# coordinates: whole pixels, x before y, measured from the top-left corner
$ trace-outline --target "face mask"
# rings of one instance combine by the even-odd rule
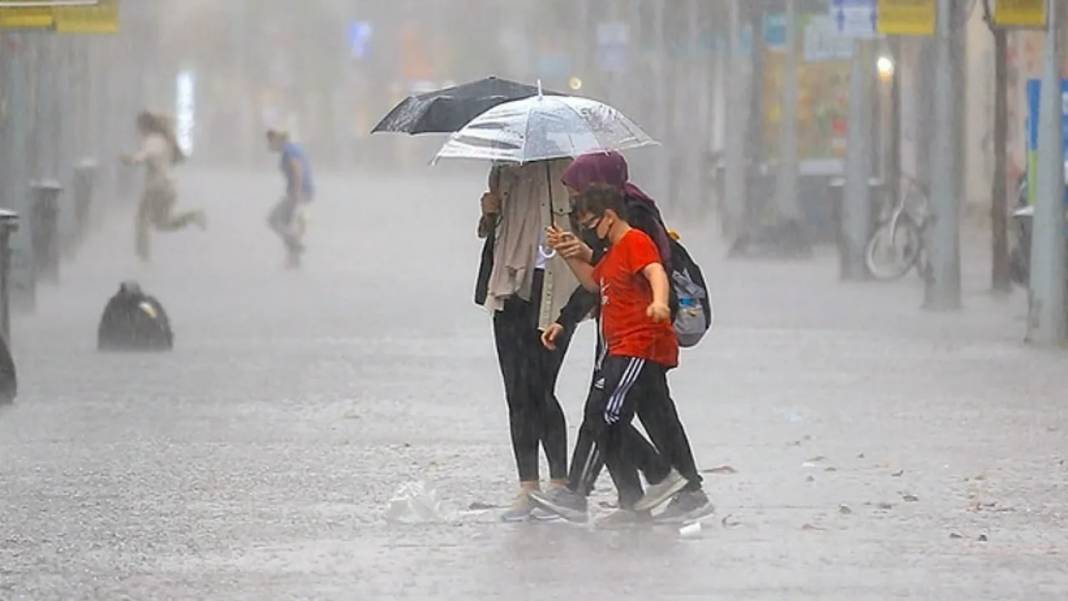
[[[580,236],[581,240],[588,246],[595,251],[602,250],[605,245],[605,240],[598,238],[595,230],[590,230],[582,229]]]

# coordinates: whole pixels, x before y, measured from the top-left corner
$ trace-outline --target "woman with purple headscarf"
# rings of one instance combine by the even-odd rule
[[[697,468],[689,442],[672,401],[665,415],[640,416],[646,428],[669,424],[666,428],[679,433],[678,437],[659,437],[672,440],[671,448],[655,449],[633,426],[626,434],[626,446],[635,463],[650,483],[645,496],[656,497],[663,490],[670,502],[657,519],[665,521],[684,521],[709,511],[710,503],[702,488],[702,479]],[[579,156],[563,174],[562,180],[572,197],[580,196],[593,184],[610,185],[624,194],[628,224],[644,232],[656,243],[663,263],[668,266],[671,260],[670,238],[655,202],[630,180],[626,160],[618,152],[599,152]],[[586,499],[605,464],[596,444],[596,425],[587,416],[580,429],[571,461],[568,486],[544,493],[537,493],[531,496],[540,505],[567,518],[581,520],[586,514]],[[542,341],[547,348],[554,348],[556,339],[568,340],[578,324],[599,306],[599,296],[580,287],[561,311],[558,319],[543,332]],[[602,241],[576,239],[570,249],[557,249],[565,256],[581,256],[590,263],[595,263],[604,250]],[[677,494],[668,497],[667,491],[675,485],[671,480],[682,477],[687,485]],[[599,334],[597,344],[598,360],[606,349]],[[619,511],[622,520],[633,519],[633,512]]]

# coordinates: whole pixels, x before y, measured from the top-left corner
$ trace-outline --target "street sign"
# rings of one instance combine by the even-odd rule
[[[1039,117],[1042,82],[1038,79],[1030,79],[1027,83],[1028,114],[1027,121],[1027,170],[1029,202],[1033,205],[1037,188],[1036,179],[1038,161]],[[1065,158],[1068,159],[1068,78],[1062,81],[1062,111],[1064,115],[1063,130],[1063,145]],[[1068,170],[1065,175],[1068,177]]]
[[[42,6],[33,6],[26,3],[20,3],[19,6],[7,5],[0,3],[0,29],[44,29],[51,28],[54,23],[52,8],[42,3]]]
[[[994,12],[994,19],[997,26],[1008,27],[1043,28],[1046,26],[1046,0],[996,0]]]
[[[879,22],[878,27],[878,32],[887,35],[916,36],[933,36],[935,32],[936,18],[936,0],[879,0],[878,5]]]
[[[810,63],[839,60],[847,60],[852,57],[853,43],[849,37],[841,35],[833,18],[826,15],[810,15],[803,29],[803,53],[805,62]]]
[[[786,17],[785,13],[774,13],[765,15],[764,24],[764,42],[768,48],[784,49],[786,46]]]
[[[830,6],[830,14],[838,34],[845,37],[854,38],[870,39],[876,36],[879,18],[878,8],[876,0],[833,0]]]
[[[0,29],[52,29],[60,33],[118,33],[119,13],[118,0],[0,0]]]
[[[95,5],[85,6],[58,6],[54,8],[55,30],[60,33],[112,34],[119,32],[119,0],[99,0]]]
[[[628,67],[628,58],[627,54],[629,41],[629,29],[627,23],[620,21],[598,23],[596,30],[597,44],[597,64],[600,70],[607,73],[625,74]]]
[[[374,32],[374,28],[372,22],[360,20],[351,22],[348,29],[348,38],[350,50],[352,58],[359,60],[365,59],[370,55],[371,49],[371,43]]]

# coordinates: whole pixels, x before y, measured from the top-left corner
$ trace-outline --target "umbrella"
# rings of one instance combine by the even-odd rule
[[[531,98],[501,104],[476,117],[459,131],[453,134],[435,157],[434,162],[442,158],[464,158],[522,163],[556,158],[577,156],[588,152],[632,149],[657,143],[617,109],[597,101],[580,97],[539,95]]]
[[[460,129],[476,116],[495,106],[509,101],[526,98],[539,94],[539,88],[495,77],[485,79],[415,96],[410,96],[394,107],[371,132],[396,132],[413,134],[426,133],[451,133]]]

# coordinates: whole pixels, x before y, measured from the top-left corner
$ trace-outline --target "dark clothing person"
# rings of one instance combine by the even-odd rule
[[[664,264],[668,264],[671,257],[670,241],[661,215],[654,201],[639,188],[628,181],[628,169],[625,159],[616,152],[587,154],[576,159],[563,176],[564,183],[576,191],[582,191],[594,184],[608,184],[623,191],[627,223],[646,234],[653,240]],[[688,480],[686,491],[701,490],[702,479],[697,469],[688,438],[678,418],[677,409],[669,395],[666,402],[668,408],[663,417],[678,422],[668,429],[676,438],[661,439],[668,447],[657,446],[673,467]],[[596,430],[585,419],[580,429],[572,461],[572,475],[576,465],[589,466],[579,481],[572,480],[572,490],[580,492],[591,490],[604,464],[603,460],[591,459],[594,448],[592,435]],[[556,321],[571,335],[579,323],[592,313],[597,317],[600,334],[599,295],[580,287],[572,294]],[[653,472],[645,472],[648,482],[658,482],[660,473],[657,460],[648,456],[650,450],[644,438],[635,431],[625,437],[631,444],[631,455],[639,466],[653,466]],[[584,235],[583,239],[594,252],[593,263],[599,262],[605,253],[604,245],[592,236]],[[600,365],[604,352],[603,341],[598,334],[596,362]]]
[[[98,349],[104,351],[164,351],[173,349],[173,335],[168,317],[161,303],[155,298],[144,293],[136,282],[126,282],[121,285],[119,291],[109,300],[102,315],[98,331]]]

